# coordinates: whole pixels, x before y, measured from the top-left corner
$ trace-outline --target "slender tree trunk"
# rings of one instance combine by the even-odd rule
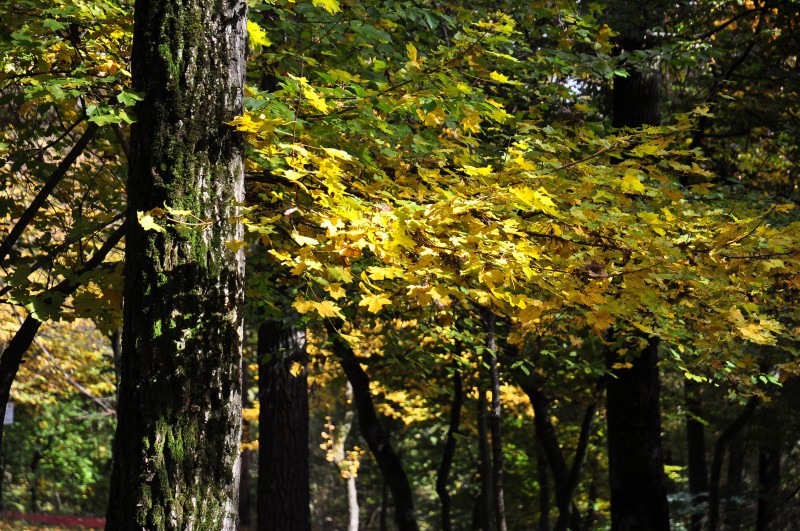
[[[132,128],[127,188],[128,202],[122,371],[107,530],[173,530],[206,529],[234,531],[237,521],[241,419],[241,361],[244,255],[227,249],[226,242],[243,239],[242,224],[231,222],[237,215],[236,204],[243,201],[243,136],[226,124],[242,112],[245,67],[247,6],[244,0],[136,0],[132,57],[133,89],[145,96],[136,106],[137,121]],[[209,221],[200,226],[168,225],[164,231],[145,231],[137,221],[137,214],[166,206],[190,211],[199,219]]]
[[[238,512],[239,524],[240,528],[250,529],[252,523],[252,519],[251,515],[252,511],[251,497],[250,493],[251,487],[250,462],[251,456],[251,450],[243,450],[241,457]],[[243,431],[248,431],[246,426]]]
[[[490,381],[490,385],[492,396],[489,421],[492,443],[492,471],[493,493],[493,509],[497,531],[507,531],[503,485],[504,467],[501,424],[502,418],[502,405],[500,393],[500,382],[497,352],[496,327],[496,316],[489,311],[485,318],[487,329],[487,351]]]
[[[353,391],[352,386],[348,380],[345,395],[345,401],[347,409],[343,421],[338,424],[335,431],[333,447],[333,458],[336,465],[341,468],[346,456],[345,445],[353,425],[354,413],[350,405],[353,400]],[[348,474],[346,478],[346,484],[348,507],[348,531],[358,531],[360,519],[356,480],[356,475],[352,474]]]
[[[703,531],[707,522],[705,507],[708,500],[708,481],[704,429],[701,419],[702,412],[700,407],[699,386],[688,378],[684,382],[686,418],[689,488],[692,509],[691,520],[691,531]]]
[[[537,432],[536,440],[537,479],[539,486],[539,521],[538,525],[539,531],[550,531],[550,494],[549,481],[547,469],[547,459],[540,438]]]
[[[461,411],[464,400],[464,396],[461,372],[454,366],[453,377],[453,397],[451,405],[450,420],[441,462],[437,474],[435,488],[441,502],[441,530],[446,531],[452,531],[451,510],[451,498],[448,489],[448,482],[456,447],[456,436],[459,430]]]
[[[349,345],[338,333],[333,325],[329,325],[328,332],[332,341],[334,353],[339,360],[347,378],[352,386],[358,416],[360,431],[377,463],[392,495],[395,507],[395,521],[400,531],[415,531],[419,529],[416,518],[411,487],[401,461],[393,447],[388,433],[381,424],[374,406],[369,387],[369,379],[360,364],[359,360]]]
[[[238,507],[239,527],[249,529],[252,524],[251,479],[250,468],[251,450],[242,450],[241,455],[239,493],[239,503]],[[249,380],[247,370],[243,367],[242,387],[243,391],[243,408],[249,408],[253,406],[248,398]],[[242,442],[246,442],[250,440],[250,423],[243,419],[242,426]]]
[[[669,521],[661,442],[661,421],[660,417],[658,359],[657,352],[658,340],[650,340],[648,345],[635,360],[631,368],[614,370],[607,383],[607,431],[611,500],[612,530],[617,531],[669,531]]]
[[[308,447],[309,429],[309,418],[306,361],[306,338],[305,331],[272,319],[262,324],[258,332],[259,384],[260,405],[259,432],[258,531],[310,530],[309,453]],[[296,375],[291,374],[294,365],[296,369]]]
[[[477,414],[478,440],[478,472],[480,483],[480,489],[477,502],[475,506],[473,528],[488,531],[492,531],[492,471],[491,454],[489,442],[488,404],[485,395],[485,391],[478,387]]]

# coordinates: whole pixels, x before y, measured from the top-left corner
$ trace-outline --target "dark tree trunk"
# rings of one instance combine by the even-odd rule
[[[539,516],[538,527],[539,531],[550,531],[550,495],[549,480],[547,468],[547,460],[541,443],[537,434],[536,452],[537,470],[537,480],[539,488]]]
[[[252,451],[248,449],[244,449],[241,453],[238,514],[239,516],[239,528],[249,529],[252,524],[252,505],[250,464]],[[247,370],[243,367],[242,385],[243,393],[243,398],[242,402],[243,408],[249,408],[253,406],[248,398],[249,380]],[[250,442],[250,423],[243,419],[242,442]]]
[[[485,395],[485,391],[478,387],[477,414],[478,442],[478,472],[480,484],[480,488],[473,516],[473,529],[479,529],[483,531],[491,531],[492,504],[491,455],[489,440],[488,413],[488,406]]]
[[[699,393],[699,385],[687,378],[684,383],[686,418],[689,489],[692,509],[691,520],[691,531],[702,531],[707,523],[705,507],[708,500],[708,479],[704,427],[701,420],[702,416]]]
[[[779,529],[784,529],[780,518],[781,506],[781,485],[780,481],[781,459],[781,441],[782,437],[781,420],[774,405],[770,405],[762,409],[759,420],[758,491],[758,502],[756,526],[756,531],[767,531]]]
[[[454,366],[453,377],[453,397],[451,405],[450,420],[441,462],[436,476],[436,490],[441,502],[441,530],[446,531],[452,531],[451,512],[451,498],[448,489],[448,482],[456,447],[456,436],[459,430],[461,413],[464,400],[464,394],[461,374],[458,368]]]
[[[241,114],[246,60],[246,2],[242,0],[136,0],[132,57],[133,89],[145,96],[136,106],[137,121],[132,128],[127,188],[128,202],[121,382],[107,530],[137,530],[236,529],[239,480],[239,449],[241,429],[241,355],[244,252],[231,252],[225,242],[243,239],[242,224],[231,222],[238,214],[235,204],[243,202],[243,166],[244,138],[226,123]],[[137,214],[166,206],[188,210],[207,223],[200,226],[167,226],[164,231],[145,231],[137,221]]]
[[[381,423],[374,406],[369,387],[369,380],[360,363],[350,346],[338,333],[333,325],[329,325],[328,330],[332,343],[334,353],[339,360],[346,376],[351,385],[358,415],[359,428],[371,452],[392,495],[395,507],[395,521],[400,531],[415,531],[419,529],[416,518],[411,487],[401,461],[393,447],[388,433]]]
[[[669,520],[661,442],[661,425],[659,400],[658,341],[652,338],[648,345],[635,359],[631,368],[613,370],[607,382],[607,427],[608,453],[611,499],[612,529],[616,531],[669,531]]]
[[[709,483],[709,514],[708,527],[709,531],[717,531],[719,523],[720,487],[720,480],[725,452],[731,442],[750,420],[758,404],[758,398],[752,397],[748,402],[743,410],[729,426],[725,429],[716,442],[710,470]]]
[[[310,530],[309,453],[308,447],[309,429],[309,415],[306,364],[306,338],[304,330],[297,329],[278,321],[268,321],[259,326],[258,339],[259,386],[260,407],[259,426],[258,526],[258,531]],[[291,372],[293,364],[299,364],[300,371],[295,377]]]
[[[608,379],[607,396],[607,432],[611,497],[612,531],[668,531],[669,519],[661,441],[660,405],[659,400],[658,339],[647,338],[647,347],[632,360],[633,368],[614,370]],[[625,64],[627,77],[614,76],[612,121],[615,127],[638,127],[660,123],[661,77],[654,64]],[[632,52],[646,48],[648,31],[662,24],[666,2],[662,0],[649,0],[635,4],[622,2],[613,4],[608,13],[613,28],[619,32],[616,43],[620,51]],[[616,352],[609,352],[610,365],[617,361]]]
[[[489,369],[490,384],[492,397],[490,410],[489,423],[492,443],[491,447],[492,455],[492,472],[493,512],[497,531],[507,531],[504,497],[503,480],[504,472],[501,421],[502,407],[500,392],[500,382],[497,352],[496,325],[496,316],[488,311],[485,318],[487,330],[487,361]]]
[[[575,530],[583,529],[580,516],[574,506],[573,499],[574,493],[577,488],[583,471],[591,429],[596,412],[597,406],[596,402],[591,403],[585,412],[575,456],[572,468],[568,470],[555,429],[550,419],[549,400],[538,386],[531,382],[523,382],[521,386],[528,397],[534,410],[534,418],[535,434],[540,448],[553,475],[555,490],[556,503],[559,510],[559,516],[555,529],[563,530],[569,528]]]
[[[727,472],[724,490],[725,504],[724,519],[724,523],[726,531],[735,531],[740,528],[742,517],[742,506],[740,498],[743,492],[743,468],[745,456],[744,439],[740,434],[731,439],[728,450],[728,455]]]

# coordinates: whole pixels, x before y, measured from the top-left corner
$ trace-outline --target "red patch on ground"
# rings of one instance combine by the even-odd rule
[[[3,519],[18,520],[23,520],[32,523],[36,523],[65,526],[80,527],[98,529],[105,529],[105,518],[56,515],[43,514],[23,513],[2,512],[0,515]]]

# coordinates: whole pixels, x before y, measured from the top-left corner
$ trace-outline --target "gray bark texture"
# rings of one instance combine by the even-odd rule
[[[123,343],[118,419],[107,526],[108,530],[236,530],[241,419],[241,351],[244,253],[230,251],[224,243],[242,239],[243,228],[232,220],[237,214],[236,203],[243,200],[243,137],[226,123],[241,114],[246,60],[246,4],[244,0],[136,0],[132,60],[133,89],[144,96],[136,108],[137,121],[131,131],[131,154],[127,188],[129,205],[126,248]],[[193,212],[192,223],[161,219],[165,232],[144,231],[137,221],[137,213],[165,206]]]

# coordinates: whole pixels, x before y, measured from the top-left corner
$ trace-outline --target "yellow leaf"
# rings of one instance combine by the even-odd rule
[[[623,177],[621,184],[621,188],[624,192],[629,193],[637,193],[641,194],[647,191],[645,187],[634,172],[628,171]]]
[[[345,296],[346,292],[345,291],[340,283],[332,283],[325,287],[325,288],[332,297],[337,300]]]
[[[299,244],[302,246],[307,245],[316,245],[319,243],[316,239],[309,237],[304,236],[300,234],[295,230],[291,233],[291,237]]]
[[[363,297],[361,301],[359,302],[359,306],[367,306],[369,312],[376,313],[381,310],[382,307],[391,304],[391,300],[382,294],[371,294]]]
[[[341,308],[332,301],[328,300],[325,300],[320,302],[312,302],[311,305],[320,317],[338,317],[344,319],[344,317],[341,313]]]
[[[326,11],[330,13],[336,13],[342,10],[338,0],[312,0],[312,3],[314,6],[321,7]]]
[[[309,310],[313,308],[314,301],[309,301],[301,298],[294,301],[292,305],[300,314],[306,314]]]
[[[464,111],[464,116],[461,121],[462,126],[466,132],[479,133],[481,129],[479,125],[482,120],[480,114],[473,109],[467,108]]]
[[[290,369],[290,374],[294,377],[295,377],[299,376],[302,372],[304,368],[304,367],[301,363],[294,361]]]
[[[490,78],[495,81],[501,83],[509,83],[509,78],[503,74],[500,73],[496,71],[494,71],[489,74]]]
[[[266,47],[272,45],[271,41],[267,38],[266,33],[258,24],[249,20],[247,22],[248,40],[251,49],[255,49],[260,46],[264,46]]]
[[[233,252],[236,252],[243,248],[247,245],[245,241],[239,240],[232,240],[224,242],[226,247]]]
[[[153,230],[159,232],[167,232],[164,228],[156,223],[153,217],[149,213],[143,212],[137,212],[137,219],[139,223],[145,231],[149,230]]]
[[[407,43],[406,48],[408,55],[410,61],[415,63],[417,62],[418,52],[415,46],[411,43]]]
[[[330,112],[330,109],[326,102],[324,98],[311,88],[309,87],[303,89],[304,96],[310,105],[320,112],[326,114]]]
[[[417,109],[417,114],[419,118],[423,121],[424,125],[429,126],[435,126],[442,125],[445,120],[445,113],[443,107],[438,106],[432,111],[427,113],[422,109]]]

